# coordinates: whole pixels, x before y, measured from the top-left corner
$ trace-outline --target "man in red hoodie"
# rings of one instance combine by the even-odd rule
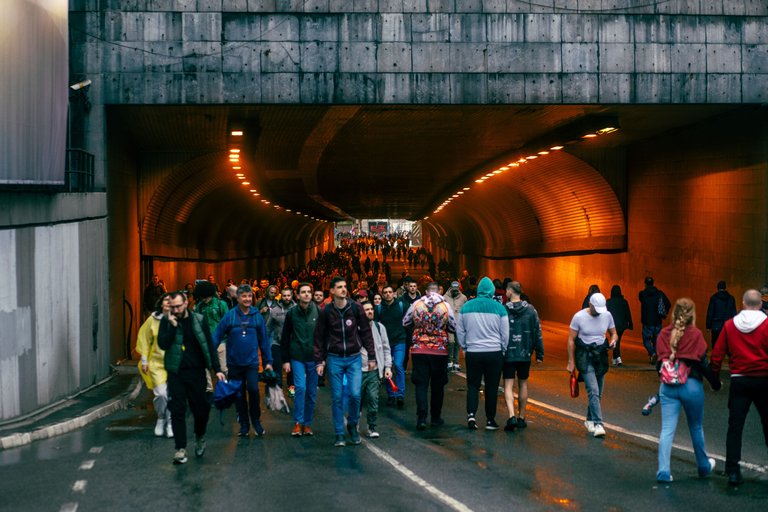
[[[726,471],[729,485],[737,486],[743,482],[739,465],[741,457],[742,435],[746,417],[752,403],[754,403],[760,415],[766,444],[768,446],[768,323],[766,315],[761,310],[761,295],[756,289],[746,290],[743,296],[743,310],[733,318],[726,321],[717,344],[712,354],[711,367],[716,376],[719,372],[724,358],[728,354],[731,377],[731,383],[729,395],[729,423],[726,442]]]

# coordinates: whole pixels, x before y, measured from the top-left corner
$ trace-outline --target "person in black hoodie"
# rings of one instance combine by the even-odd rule
[[[639,292],[638,298],[641,304],[641,316],[643,344],[649,356],[650,364],[655,365],[657,360],[656,349],[656,339],[661,330],[662,324],[662,320],[665,319],[671,307],[671,304],[667,296],[660,290],[654,286],[654,280],[651,276],[645,277],[645,289]]]
[[[715,345],[726,321],[734,317],[737,313],[734,297],[730,293],[726,291],[726,281],[720,280],[717,284],[717,292],[711,296],[707,310],[706,323],[706,329],[711,332],[711,340],[712,350],[714,350]]]
[[[608,310],[614,318],[618,339],[613,350],[612,362],[613,366],[620,366],[623,364],[620,350],[620,343],[624,331],[628,329],[633,331],[633,323],[628,302],[623,295],[619,285],[612,285],[610,297],[606,303]]]

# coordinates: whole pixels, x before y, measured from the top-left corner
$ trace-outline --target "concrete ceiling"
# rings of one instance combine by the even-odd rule
[[[429,218],[427,223],[446,248],[491,257],[624,249],[626,238],[622,190],[626,171],[605,172],[601,167],[609,154],[615,155],[645,139],[660,136],[735,108],[729,106],[189,106],[113,106],[108,114],[139,157],[139,173],[147,173],[146,208],[141,214],[142,237],[146,254],[215,260],[291,253],[318,245],[331,226],[311,219],[335,221],[352,218]],[[563,150],[477,185],[474,180],[505,163],[569,138],[567,130],[597,116],[609,116],[619,121],[619,132],[574,143]],[[239,146],[242,171],[250,184],[243,187],[229,161],[229,149]],[[450,195],[471,184],[472,189],[437,214],[432,212]],[[505,210],[510,201],[526,206],[511,216]],[[245,131],[242,140],[230,137],[232,127]]]

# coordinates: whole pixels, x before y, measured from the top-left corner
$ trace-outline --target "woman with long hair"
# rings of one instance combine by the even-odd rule
[[[661,331],[657,340],[657,351],[659,363],[663,365],[667,362],[689,367],[690,372],[684,383],[672,384],[661,382],[659,392],[662,415],[662,422],[658,452],[658,468],[655,479],[662,484],[673,480],[670,467],[671,452],[681,408],[684,408],[695,455],[699,477],[705,477],[712,473],[715,466],[715,460],[708,457],[705,446],[703,427],[704,393],[702,380],[707,349],[707,344],[702,333],[695,325],[695,304],[690,298],[681,298],[676,301],[673,311],[671,323]]]
[[[167,408],[168,399],[167,384],[167,374],[164,364],[164,357],[165,351],[158,346],[158,336],[160,321],[162,317],[170,312],[169,301],[169,294],[165,293],[161,296],[156,305],[155,310],[139,329],[136,345],[136,352],[140,355],[141,359],[139,366],[139,371],[147,386],[154,393],[153,403],[157,418],[154,434],[160,438],[165,434],[169,438],[173,437],[170,412]]]

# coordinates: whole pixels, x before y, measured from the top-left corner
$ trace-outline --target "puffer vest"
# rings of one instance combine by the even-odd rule
[[[173,344],[165,352],[165,356],[164,361],[166,370],[174,373],[178,373],[182,358],[182,353],[184,329],[179,326],[176,330],[175,338]],[[206,337],[202,329],[203,316],[198,313],[188,310],[191,319],[192,327],[195,337],[199,344],[205,359],[206,368],[212,368],[211,358]]]

